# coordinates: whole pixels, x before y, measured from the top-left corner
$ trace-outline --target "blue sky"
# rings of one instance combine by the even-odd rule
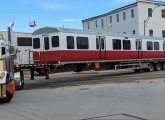
[[[0,30],[6,30],[7,26],[10,21],[14,21],[15,23],[13,30],[18,31],[32,32],[35,30],[39,28],[40,27],[31,28],[28,26],[29,22],[35,20],[38,25],[42,25],[45,24],[48,26],[58,27],[62,27],[63,25],[68,28],[75,28],[82,29],[82,25],[81,20],[108,12],[115,9],[128,4],[135,2],[137,0],[3,0],[1,1],[0,16]]]

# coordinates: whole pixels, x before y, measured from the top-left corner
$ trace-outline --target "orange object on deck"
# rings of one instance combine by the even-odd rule
[[[95,63],[95,69],[98,70],[100,69],[100,63]]]

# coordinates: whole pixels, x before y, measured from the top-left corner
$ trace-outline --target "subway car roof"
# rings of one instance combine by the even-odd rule
[[[40,28],[33,32],[32,35],[43,35],[52,33],[56,33],[60,32],[67,33],[84,34],[100,36],[108,36],[121,37],[134,38],[141,39],[145,39],[160,40],[165,40],[165,38],[157,37],[142,36],[132,35],[117,33],[104,32],[100,31],[83,30],[79,29],[63,28],[61,28],[63,27],[42,27],[44,28]]]

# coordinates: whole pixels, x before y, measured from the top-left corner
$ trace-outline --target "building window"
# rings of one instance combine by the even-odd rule
[[[87,23],[88,31],[90,28],[90,27],[89,23]]]
[[[104,29],[104,19],[101,19],[102,29]]]
[[[98,26],[97,21],[95,21],[95,26],[97,29]]]
[[[148,8],[148,17],[152,17],[152,8]]]
[[[32,38],[30,37],[18,37],[17,40],[17,46],[32,46]]]
[[[112,24],[112,16],[110,16],[110,24]]]
[[[149,36],[152,36],[153,38],[153,30],[149,30]]]
[[[162,30],[162,37],[165,38],[165,30]]]
[[[123,12],[123,20],[126,20],[126,14],[127,13]]]
[[[135,35],[136,33],[135,29],[134,31],[133,29],[132,34]]]
[[[88,37],[77,37],[77,49],[89,49]]]
[[[162,10],[162,18],[165,18],[165,10]]]
[[[159,42],[154,42],[154,50],[160,50],[159,46]]]
[[[116,15],[117,22],[119,22],[119,14]]]
[[[115,39],[111,40],[113,41],[113,50],[121,50],[121,40],[119,39]]]
[[[130,40],[123,40],[123,50],[131,50],[131,47]]]
[[[147,41],[147,50],[153,50],[153,42],[149,41]]]
[[[40,39],[38,38],[34,38],[33,41],[33,48],[35,49],[39,49],[40,47]]]
[[[52,40],[51,38],[52,42],[52,47],[59,47],[59,36],[52,36]]]
[[[134,18],[134,9],[131,9],[131,18]]]
[[[74,49],[74,37],[72,36],[67,36],[67,49]]]

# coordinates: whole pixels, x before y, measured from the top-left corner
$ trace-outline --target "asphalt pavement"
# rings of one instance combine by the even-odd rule
[[[5,120],[165,120],[165,114],[165,84],[164,79],[153,79],[133,82],[127,83],[107,83],[88,85],[71,86],[65,87],[55,88],[51,87],[39,89],[30,89],[19,91],[17,91],[11,103],[7,104],[0,105],[0,119]]]

